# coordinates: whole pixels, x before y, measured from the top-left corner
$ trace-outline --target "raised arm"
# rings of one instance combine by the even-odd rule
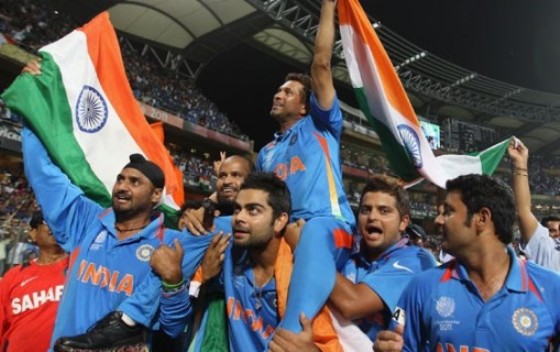
[[[334,22],[336,6],[334,0],[322,0],[321,12],[320,17],[319,26],[316,37],[315,42],[314,56],[311,68],[312,88],[318,100],[319,106],[326,110],[331,108],[335,95],[335,91],[333,83],[331,68],[331,60],[332,56],[335,32],[335,26]]]
[[[72,184],[68,178],[51,160],[44,147],[36,135],[27,128],[22,129],[22,146],[25,174],[43,211],[45,218],[57,241],[68,253],[80,242],[88,227],[97,217],[103,211],[102,207],[87,198],[79,188]]]
[[[515,195],[521,238],[521,247],[528,259],[542,266],[555,271],[560,271],[560,251],[556,250],[556,243],[549,235],[549,231],[539,223],[531,210],[531,201],[528,177],[529,173],[528,166],[528,149],[521,142],[516,140],[511,142],[508,151],[513,163],[513,187]]]
[[[532,212],[531,207],[531,198],[528,175],[528,159],[529,155],[527,147],[522,144],[519,140],[513,138],[508,147],[508,154],[512,160],[513,172],[513,188],[515,195],[516,208],[518,216],[520,233],[523,243],[528,243],[538,227],[538,221]]]

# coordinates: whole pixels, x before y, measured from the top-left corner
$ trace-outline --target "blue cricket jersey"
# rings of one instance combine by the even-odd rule
[[[279,322],[276,284],[274,276],[262,287],[255,287],[252,265],[246,250],[229,246],[224,263],[223,278],[227,310],[230,351],[247,351],[262,352],[268,350],[268,344]]]
[[[34,191],[45,217],[56,239],[64,250],[71,253],[71,260],[65,290],[60,303],[52,339],[52,343],[61,336],[73,336],[84,333],[91,326],[110,312],[119,309],[125,305],[138,308],[142,316],[131,316],[135,321],[145,324],[157,319],[157,312],[159,308],[161,281],[151,270],[149,262],[153,250],[163,243],[172,246],[175,239],[179,240],[185,249],[183,261],[183,272],[186,277],[190,277],[202,258],[212,236],[195,237],[188,233],[175,231],[163,228],[163,216],[154,217],[147,227],[128,239],[119,241],[115,229],[115,215],[111,208],[104,209],[84,195],[50,159],[42,144],[32,132],[25,127],[22,132],[25,173]],[[177,309],[167,311],[175,315],[162,317],[158,320],[165,323],[162,329],[172,335],[179,333],[179,327],[190,311],[186,302],[174,302]]]
[[[560,307],[557,302],[560,295],[560,275],[522,259],[516,258],[514,252],[508,248],[508,252],[511,258],[511,266],[503,288],[486,302],[481,297],[478,290],[468,276],[465,268],[455,260],[436,268],[421,273],[413,279],[399,301],[395,316],[404,317],[405,325],[405,351],[455,351],[468,352],[523,351],[547,351],[550,340],[558,335],[560,327]]]
[[[312,92],[310,99],[311,110],[309,115],[300,120],[284,133],[276,132],[274,140],[260,150],[258,157],[256,167],[259,171],[273,172],[287,184],[291,192],[292,202],[292,219],[308,219],[316,217],[335,217],[343,220],[353,226],[355,222],[354,217],[345,194],[343,185],[340,158],[340,140],[343,123],[343,119],[338,100],[334,99],[331,109],[323,110],[319,107],[315,96]]]
[[[372,341],[376,338],[377,333],[388,328],[392,314],[402,293],[415,275],[420,272],[437,266],[437,262],[431,253],[420,247],[408,245],[408,240],[404,238],[383,252],[374,262],[367,261],[362,252],[354,254],[343,269],[342,274],[354,283],[363,283],[370,287],[385,303],[386,308],[382,311],[355,321],[362,331],[366,333]]]

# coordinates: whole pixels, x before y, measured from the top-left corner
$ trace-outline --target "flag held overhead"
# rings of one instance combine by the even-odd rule
[[[474,173],[492,173],[505,153],[505,148],[489,147],[495,152],[480,154],[497,158],[498,163],[473,156],[461,156],[455,160],[451,157],[445,156],[445,164],[434,155],[426,138],[422,131],[417,117],[392,63],[367,16],[363,10],[358,0],[338,0],[340,30],[345,58],[349,74],[360,108],[379,136],[386,155],[393,169],[402,180],[412,185],[422,178],[426,178],[443,189],[446,181],[461,174]],[[485,167],[479,167],[484,160]],[[494,165],[493,169],[487,166]]]

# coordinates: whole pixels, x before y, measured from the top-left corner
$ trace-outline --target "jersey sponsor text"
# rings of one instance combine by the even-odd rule
[[[59,302],[63,291],[64,285],[58,285],[44,290],[37,291],[32,293],[26,294],[21,297],[17,297],[13,298],[11,303],[12,309],[12,313],[15,315],[23,313],[29,310],[36,309],[42,305],[48,302]]]

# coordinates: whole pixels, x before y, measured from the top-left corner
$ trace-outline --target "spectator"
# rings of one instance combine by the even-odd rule
[[[556,250],[557,242],[549,235],[549,230],[540,224],[534,215],[531,209],[531,198],[530,193],[528,164],[529,152],[527,147],[522,144],[518,139],[511,142],[508,148],[508,154],[512,160],[513,168],[513,188],[515,192],[516,208],[518,216],[521,239],[520,247],[529,260],[557,272],[560,272],[560,251]]]
[[[27,263],[18,265],[9,270],[0,282],[0,350],[4,351],[25,352],[45,352],[49,346],[59,301],[63,291],[65,276],[68,265],[68,256],[56,242],[50,230],[44,221],[42,213],[38,212],[33,215],[30,224],[31,228],[30,235],[39,248],[38,258]]]

